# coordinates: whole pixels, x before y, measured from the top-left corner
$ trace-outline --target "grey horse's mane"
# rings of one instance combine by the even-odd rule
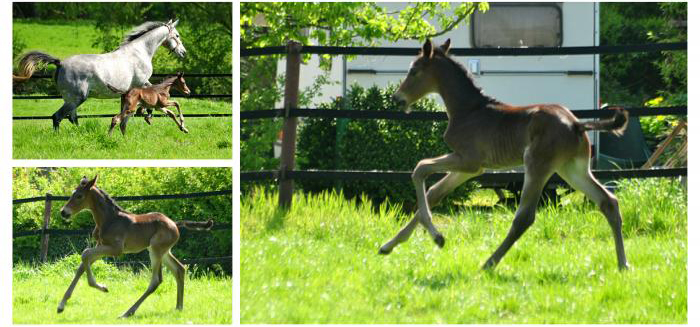
[[[142,24],[138,26],[133,29],[125,36],[123,41],[119,47],[121,47],[127,44],[145,34],[152,30],[162,26],[165,26],[166,24],[162,22],[153,22],[149,21]]]

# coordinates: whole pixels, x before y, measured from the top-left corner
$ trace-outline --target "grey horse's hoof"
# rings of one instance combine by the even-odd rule
[[[441,234],[437,234],[434,240],[435,243],[441,248],[443,248],[445,243],[445,239],[444,238]]]
[[[380,248],[378,253],[381,255],[387,255],[391,253],[392,251],[392,249],[384,249],[384,247],[382,247]]]
[[[59,313],[59,314],[63,312],[64,310],[65,309],[60,307],[58,308],[57,309],[57,313]]]

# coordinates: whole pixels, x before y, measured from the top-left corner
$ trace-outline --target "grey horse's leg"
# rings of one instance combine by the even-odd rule
[[[72,124],[78,125],[77,109],[85,100],[85,98],[80,98],[76,101],[69,101],[65,99],[63,106],[52,115],[54,129],[58,130],[61,120],[67,117]]]
[[[54,130],[58,130],[61,121],[74,110],[77,106],[76,104],[68,102],[64,102],[63,106],[52,115],[53,124]]]

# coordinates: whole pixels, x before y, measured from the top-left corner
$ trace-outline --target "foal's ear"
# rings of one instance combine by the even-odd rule
[[[82,178],[79,185],[82,187],[82,186],[86,185],[89,181],[86,176],[82,176],[84,177]]]
[[[177,75],[177,77],[183,77],[184,73],[185,72],[178,72]]]
[[[433,47],[430,39],[427,39],[423,45],[421,54],[423,57],[430,58],[432,57]]]
[[[444,52],[442,53],[447,54],[450,48],[451,39],[450,41],[449,37],[445,42],[445,43],[440,46],[440,49]]]
[[[96,182],[98,178],[98,175],[95,175],[95,176],[92,180],[88,181],[84,187],[84,189],[89,190]]]

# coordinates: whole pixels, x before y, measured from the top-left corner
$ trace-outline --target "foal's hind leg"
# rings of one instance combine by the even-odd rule
[[[538,160],[526,154],[526,161],[524,183],[519,206],[516,213],[510,229],[505,239],[502,243],[486,262],[482,268],[487,269],[491,268],[498,264],[502,258],[511,247],[534,222],[538,202],[542,191],[546,183],[553,173],[550,167],[552,163],[547,160]]]
[[[429,207],[431,208],[438,204],[440,200],[453,191],[457,187],[462,184],[470,178],[474,177],[477,174],[470,174],[458,172],[449,172],[446,176],[429,188],[427,195]],[[389,254],[395,246],[409,239],[412,233],[420,219],[419,212],[416,212],[413,219],[412,219],[389,241],[382,246],[379,251],[380,254]]]
[[[587,157],[580,157],[574,159],[562,166],[558,173],[562,178],[574,188],[582,192],[597,205],[605,216],[612,229],[616,250],[619,270],[628,268],[624,247],[622,233],[622,221],[617,198],[600,185],[592,174],[589,167],[589,161]]]
[[[163,261],[170,271],[172,272],[176,279],[177,287],[177,299],[176,310],[183,310],[184,285],[185,271],[185,267],[174,257],[169,250],[168,253],[163,257]]]
[[[151,281],[147,289],[141,297],[120,317],[124,318],[132,316],[144,300],[158,288],[162,281],[162,260],[165,253],[160,249],[154,248],[152,245],[149,249],[149,254],[151,262],[151,266],[152,272]]]

